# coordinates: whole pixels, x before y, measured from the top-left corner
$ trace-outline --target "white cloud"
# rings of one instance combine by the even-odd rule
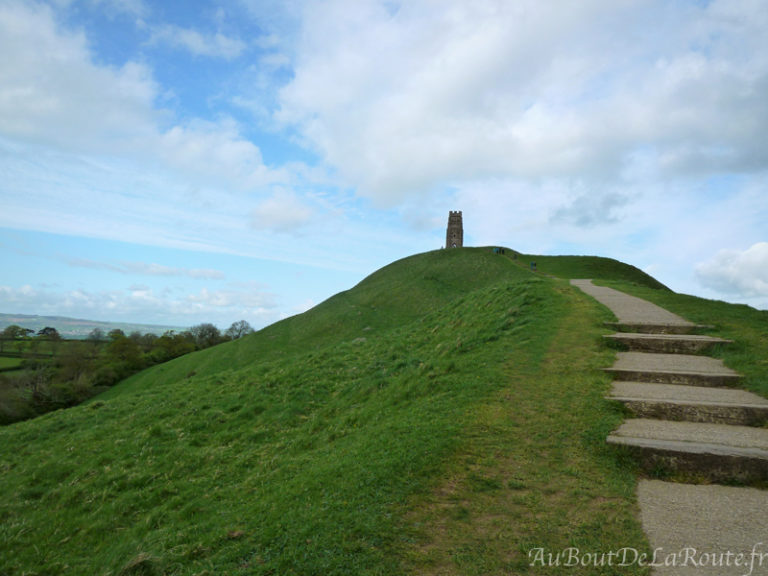
[[[144,17],[148,15],[150,11],[146,4],[143,0],[81,0],[81,3],[88,4],[97,9],[104,10],[108,16],[113,17],[120,15],[124,15],[134,17],[137,23],[142,23]],[[60,8],[65,8],[69,7],[77,1],[75,0],[50,0],[50,3]]]
[[[271,53],[267,53],[259,59],[259,64],[268,69],[274,71],[281,69],[287,69],[291,63],[290,58],[288,55],[278,52]]]
[[[114,14],[127,15],[136,18],[138,23],[142,23],[144,18],[151,12],[143,0],[90,0],[96,7],[105,9],[108,14]]]
[[[213,120],[190,118],[178,121],[170,111],[159,107],[162,91],[148,65],[129,62],[119,68],[98,64],[85,33],[64,28],[53,9],[43,3],[9,1],[0,3],[0,124],[0,169],[4,174],[4,188],[0,190],[5,210],[0,212],[0,226],[115,239],[160,245],[213,250],[250,249],[239,237],[248,231],[248,220],[254,197],[266,193],[269,185],[289,182],[296,167],[273,169],[265,165],[260,148],[241,134],[240,125],[224,114]]]
[[[238,320],[245,319],[255,326],[262,326],[280,318],[276,297],[265,290],[263,286],[254,282],[245,285],[214,289],[203,288],[197,292],[176,294],[169,291],[157,292],[145,286],[133,285],[124,290],[97,290],[75,289],[61,292],[25,286],[18,287],[0,286],[0,302],[4,310],[12,310],[16,313],[29,313],[41,315],[54,315],[110,321],[134,321],[138,318],[143,323],[187,326],[203,322],[211,322],[223,328]]]
[[[243,286],[238,289],[233,288],[217,290],[210,290],[206,288],[201,289],[198,293],[187,296],[186,301],[196,306],[222,308],[231,308],[254,309],[270,308],[274,306],[274,296],[264,292],[264,287],[256,283],[252,283],[249,285]]]
[[[739,295],[751,298],[760,298],[768,303],[768,242],[759,242],[742,251],[725,249],[717,252],[711,259],[696,266],[696,276],[704,286],[726,295]]]
[[[567,206],[563,206],[555,210],[551,217],[552,222],[563,222],[573,224],[580,227],[589,227],[602,224],[619,222],[618,212],[628,204],[628,198],[622,194],[614,193],[597,194],[584,191],[570,202]]]
[[[186,268],[172,267],[156,263],[138,262],[131,262],[109,263],[80,258],[67,260],[67,262],[70,266],[83,268],[107,270],[127,275],[135,275],[181,277],[200,279],[204,280],[221,279],[225,277],[224,273],[218,270],[210,269]]]
[[[393,4],[368,0],[352,4],[340,0],[306,7],[302,40],[297,50],[294,79],[282,90],[278,119],[299,129],[304,139],[363,194],[387,206],[401,202],[410,195],[423,195],[436,187],[492,178],[551,178],[576,177],[587,180],[619,179],[625,166],[640,151],[651,149],[655,164],[669,175],[751,169],[768,165],[763,136],[768,127],[768,104],[763,97],[768,81],[768,38],[764,33],[768,10],[764,4],[743,2],[736,11],[719,2],[702,5],[594,1],[575,3],[453,1]]]
[[[171,267],[154,263],[132,262],[127,262],[123,264],[128,272],[132,274],[140,274],[152,276],[180,276],[205,280],[218,279],[222,279],[225,277],[222,271],[212,269],[186,268]]]
[[[282,232],[294,231],[306,225],[313,217],[314,211],[293,192],[279,189],[273,196],[260,203],[252,212],[252,227],[259,230],[267,229]]]
[[[166,25],[157,28],[152,32],[150,43],[156,44],[161,43],[172,47],[186,50],[196,56],[214,57],[229,60],[239,57],[247,48],[247,44],[238,38],[229,37],[219,32],[206,34],[197,30],[171,25]]]
[[[203,175],[250,190],[274,179],[283,180],[285,175],[265,167],[259,148],[241,136],[237,124],[227,116],[211,121],[193,119],[175,123],[171,112],[158,107],[161,91],[149,67],[129,61],[119,69],[94,63],[85,34],[62,29],[58,24],[51,9],[43,4],[11,2],[0,5],[0,79],[0,134],[20,144],[55,145],[60,150],[78,154],[86,153],[96,157],[114,155],[146,163],[162,161],[164,167],[174,169],[181,177]]]
[[[285,180],[288,176],[280,171],[273,171],[264,165],[259,148],[239,135],[236,123],[225,119],[215,123],[197,121],[185,127],[175,126],[160,136],[156,142],[158,155],[170,166],[184,173],[205,176],[211,178],[213,182],[222,181],[226,182],[228,187],[239,189],[254,189],[275,181]]]
[[[158,89],[148,69],[140,64],[129,62],[120,68],[98,67],[91,62],[87,40],[81,32],[62,33],[58,28],[51,8],[37,3],[7,2],[0,5],[0,67],[0,133],[26,141],[49,143],[68,149],[101,150],[108,141],[113,151],[120,142],[133,144],[151,136],[160,117],[153,107]]]

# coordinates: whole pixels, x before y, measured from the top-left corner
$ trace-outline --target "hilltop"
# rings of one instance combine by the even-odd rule
[[[604,438],[621,421],[621,409],[604,399],[609,379],[601,370],[613,354],[598,344],[610,314],[557,277],[590,275],[669,299],[676,296],[637,269],[610,259],[578,257],[564,259],[493,254],[492,249],[455,249],[419,254],[393,263],[301,315],[278,322],[250,336],[183,357],[135,375],[86,404],[0,429],[0,574],[489,574],[534,573],[528,553],[537,546],[554,551],[575,545],[585,550],[648,549],[634,510],[635,467],[631,461],[606,448]],[[561,574],[600,573],[596,569],[561,568]],[[528,259],[537,259],[538,272],[531,272]]]

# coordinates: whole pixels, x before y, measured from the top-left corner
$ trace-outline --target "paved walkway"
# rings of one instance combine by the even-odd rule
[[[647,332],[671,331],[682,332],[695,328],[694,324],[651,303],[609,288],[594,286],[590,280],[571,280],[573,284],[609,308],[617,317],[619,327],[645,333],[621,338],[633,351],[619,353],[617,362],[612,369],[616,376],[632,380],[614,382],[612,398],[623,402],[638,418],[627,420],[608,440],[637,451],[643,464],[677,466],[689,473],[712,474],[714,481],[767,480],[768,438],[766,400],[747,391],[723,387],[723,382],[734,383],[738,376],[717,360],[696,355],[654,353],[654,347],[661,350],[669,346],[669,336],[649,336]],[[768,491],[742,487],[678,483],[641,479],[637,494],[642,524],[656,557],[653,573],[659,576],[711,575],[724,576],[768,575]],[[687,345],[694,346],[701,344],[702,337],[690,336]],[[742,462],[740,452],[748,455]]]
[[[680,326],[692,328],[696,325],[648,301],[605,287],[595,286],[590,279],[583,280],[571,280],[571,284],[592,296],[611,310],[622,324],[641,324]]]
[[[751,488],[711,485],[678,484],[653,480],[641,480],[637,492],[642,524],[657,558],[657,563],[676,562],[677,566],[657,566],[652,573],[661,576],[763,576],[768,574],[768,528],[765,521],[768,508],[768,492]]]

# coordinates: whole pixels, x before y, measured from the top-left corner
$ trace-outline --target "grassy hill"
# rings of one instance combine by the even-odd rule
[[[649,275],[634,266],[610,258],[591,256],[560,256],[520,255],[519,260],[525,263],[535,262],[538,272],[562,278],[588,278],[598,280],[602,279],[614,281],[622,281],[643,286],[651,289],[669,291],[668,288]]]
[[[635,514],[635,469],[630,461],[605,446],[604,438],[622,419],[618,406],[603,399],[609,383],[599,368],[609,364],[613,353],[599,344],[609,313],[557,276],[590,276],[657,293],[672,294],[640,271],[610,259],[537,259],[540,274],[529,271],[526,256],[515,260],[484,248],[429,252],[397,261],[304,314],[281,321],[251,336],[187,356],[140,373],[85,405],[0,429],[0,574],[229,574],[609,574],[616,568],[531,566],[531,550],[541,548],[554,554],[572,545],[591,552],[648,547]],[[643,569],[630,566],[621,573],[642,575]]]

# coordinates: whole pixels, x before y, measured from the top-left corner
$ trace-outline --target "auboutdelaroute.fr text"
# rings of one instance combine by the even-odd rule
[[[743,551],[719,551],[715,552],[702,550],[692,547],[684,547],[675,551],[667,551],[663,548],[656,548],[650,553],[627,547],[605,552],[585,552],[576,547],[569,547],[555,552],[536,547],[528,550],[529,566],[597,567],[608,566],[625,567],[635,565],[657,567],[720,567],[725,568],[734,567],[742,570],[740,576],[751,576],[756,569],[768,564],[768,549],[760,542],[752,546],[751,550]]]

